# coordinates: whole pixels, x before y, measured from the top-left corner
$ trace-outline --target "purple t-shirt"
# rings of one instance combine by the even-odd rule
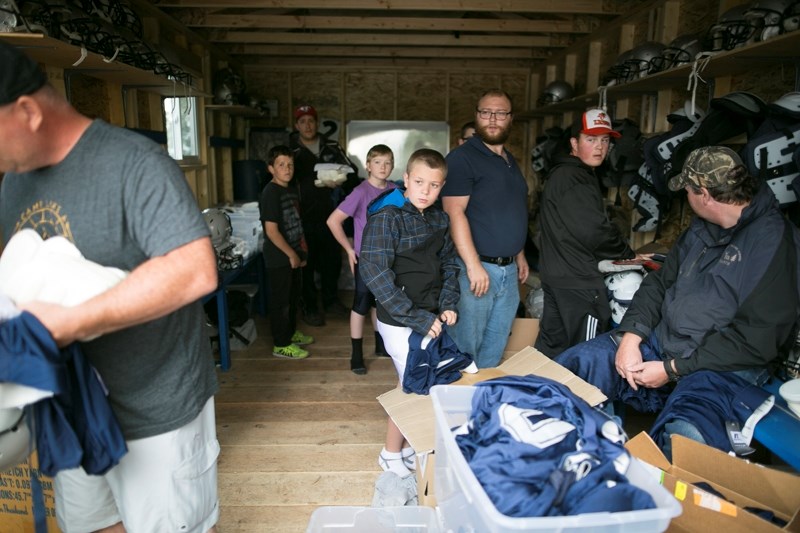
[[[337,208],[354,219],[354,249],[357,256],[360,255],[360,250],[363,231],[366,225],[367,217],[367,208],[370,202],[386,191],[397,187],[392,181],[386,181],[386,188],[380,189],[375,187],[365,180],[353,189],[345,198]]]

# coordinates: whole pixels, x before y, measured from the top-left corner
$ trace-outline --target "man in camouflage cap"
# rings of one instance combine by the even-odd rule
[[[688,202],[696,216],[669,253],[662,268],[645,277],[618,329],[581,344],[563,353],[556,361],[601,389],[610,401],[619,400],[643,412],[660,413],[649,434],[669,456],[671,434],[680,434],[726,451],[742,452],[750,449],[748,445],[734,447],[725,426],[730,420],[742,425],[768,394],[758,387],[770,376],[768,371],[791,347],[800,310],[799,271],[800,237],[796,228],[786,221],[770,188],[749,175],[738,155],[727,147],[701,147],[689,154],[681,173],[668,183],[672,191],[686,190]]]
[[[686,161],[682,172],[669,181],[668,186],[672,191],[678,191],[688,186],[712,188],[722,186],[732,186],[742,179],[737,175],[729,175],[730,170],[738,166],[743,166],[743,162],[737,154],[728,147],[718,146],[700,147],[691,152]]]

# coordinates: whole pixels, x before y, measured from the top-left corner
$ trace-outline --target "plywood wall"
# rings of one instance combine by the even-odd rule
[[[320,116],[337,120],[341,126],[338,141],[345,144],[345,124],[351,120],[394,120],[447,121],[451,129],[451,148],[456,145],[462,123],[473,120],[477,100],[485,90],[495,87],[502,88],[513,97],[516,112],[526,110],[530,92],[527,72],[503,72],[477,73],[469,71],[451,72],[431,69],[405,70],[328,71],[312,70],[296,71],[258,69],[244,72],[248,90],[264,98],[278,100],[278,117],[253,120],[252,125],[293,128],[292,108],[300,104],[310,104],[316,108]],[[524,172],[528,172],[528,147],[527,123],[519,122],[514,124],[507,146],[518,160]]]

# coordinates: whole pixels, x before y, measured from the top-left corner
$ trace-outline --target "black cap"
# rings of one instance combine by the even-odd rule
[[[48,81],[45,73],[39,68],[38,64],[29,57],[18,48],[0,39],[0,63],[3,67],[5,74],[0,77],[0,107],[14,102],[21,96],[33,93],[42,87]]]

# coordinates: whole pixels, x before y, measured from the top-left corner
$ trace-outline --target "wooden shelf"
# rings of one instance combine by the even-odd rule
[[[178,97],[187,96],[211,96],[194,87],[178,81],[174,81],[150,71],[146,71],[117,61],[107,62],[102,55],[88,51],[84,60],[79,62],[82,51],[80,47],[40,34],[0,33],[0,38],[20,48],[34,60],[47,65],[68,70],[77,71],[96,78],[119,84],[127,88],[141,89],[166,96]]]
[[[228,115],[249,118],[260,118],[267,117],[268,115],[259,111],[253,107],[241,105],[213,104],[211,105],[206,105],[205,108],[208,111],[227,114]]]
[[[800,30],[794,32],[778,36],[769,40],[715,54],[700,74],[701,78],[708,80],[715,77],[740,74],[765,63],[793,62],[800,66]],[[640,94],[656,93],[661,90],[687,86],[692,64],[686,64],[620,85],[610,86],[607,90],[607,99],[612,100]],[[588,107],[597,105],[599,100],[598,92],[594,91],[565,101],[534,109],[520,114],[516,118],[525,120],[577,110],[583,111]]]

